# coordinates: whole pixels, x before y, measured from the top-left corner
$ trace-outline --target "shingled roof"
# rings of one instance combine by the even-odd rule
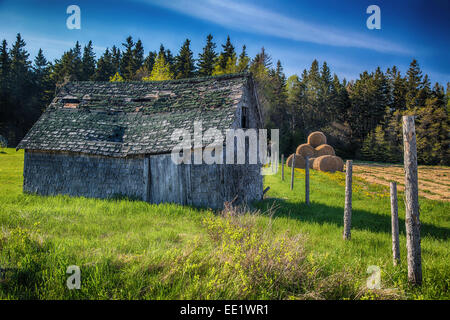
[[[52,102],[17,147],[19,149],[54,151],[67,151],[118,157],[141,154],[153,154],[170,152],[177,142],[170,140],[173,129],[180,128],[193,132],[193,122],[200,119],[203,124],[203,131],[213,127],[222,130],[230,128],[235,120],[236,107],[243,95],[244,89],[250,79],[248,74],[236,74],[223,76],[152,82],[69,82],[61,88]]]

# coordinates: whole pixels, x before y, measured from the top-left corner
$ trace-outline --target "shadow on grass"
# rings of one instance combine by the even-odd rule
[[[307,222],[322,224],[328,223],[343,227],[343,208],[339,207],[335,207],[313,202],[309,206],[304,203],[295,203],[287,201],[283,199],[275,198],[267,198],[254,205],[264,211],[273,206],[277,208],[274,217],[287,217],[292,219],[296,219]],[[391,219],[390,215],[382,215],[369,212],[365,210],[352,209],[352,229],[363,230],[367,230],[373,232],[391,233]],[[442,227],[438,227],[427,223],[421,223],[421,237],[431,237],[436,239],[447,240],[450,234],[450,229]],[[399,234],[406,234],[405,225],[405,220],[399,217]]]

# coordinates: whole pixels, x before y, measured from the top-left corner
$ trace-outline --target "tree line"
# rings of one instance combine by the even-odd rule
[[[332,73],[327,63],[314,60],[309,69],[305,69],[301,75],[293,75],[287,78],[279,60],[274,64],[271,57],[264,48],[252,58],[248,57],[245,44],[238,53],[229,36],[219,51],[212,35],[208,35],[202,50],[195,59],[190,40],[186,39],[175,55],[161,44],[159,50],[151,51],[146,55],[141,40],[135,41],[130,35],[120,46],[108,47],[97,60],[91,40],[83,48],[79,42],[52,62],[47,61],[41,48],[32,62],[24,41],[19,33],[15,41],[9,49],[6,39],[2,41],[0,49],[0,135],[6,138],[10,146],[15,146],[23,137],[53,98],[56,89],[68,81],[155,81],[246,72],[250,72],[256,81],[265,128],[280,128],[280,152],[287,154],[294,152],[297,145],[305,141],[310,132],[320,130],[326,134],[340,156],[347,158],[395,162],[402,161],[401,115],[416,114],[419,162],[425,164],[449,164],[449,127],[450,83],[446,89],[438,82],[432,86],[428,76],[423,74],[416,59],[412,61],[408,70],[403,76],[395,65],[383,72],[379,67],[373,72],[363,71],[356,80],[348,81]]]

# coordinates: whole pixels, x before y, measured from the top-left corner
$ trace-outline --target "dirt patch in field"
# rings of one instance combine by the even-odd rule
[[[419,182],[419,195],[432,200],[450,201],[450,167],[426,166],[418,166]],[[355,163],[353,166],[353,171],[354,175],[364,179],[368,182],[389,186],[390,181],[397,181],[398,189],[404,191],[404,173],[403,166],[399,165],[360,163]]]

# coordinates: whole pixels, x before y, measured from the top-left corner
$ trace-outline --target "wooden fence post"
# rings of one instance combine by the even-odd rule
[[[271,152],[271,156],[270,160],[271,164],[270,162],[271,167],[271,171],[273,174],[274,168],[274,161],[273,161],[275,158]]]
[[[292,159],[291,166],[292,170],[291,168],[291,185],[290,189],[293,190],[294,182],[294,174],[295,164],[295,160],[296,156],[294,152]]]
[[[390,193],[391,211],[391,215],[392,237],[392,241],[393,263],[395,267],[400,263],[400,256],[399,237],[398,214],[397,191],[397,187],[396,182],[390,182]]]
[[[352,204],[352,160],[347,160],[346,165],[346,176],[345,197],[344,220],[344,226],[343,239],[346,240],[350,240],[351,238],[351,226]]]
[[[417,151],[414,116],[403,116],[403,133],[404,155],[405,185],[405,214],[406,236],[408,271],[408,278],[409,282],[415,285],[422,285],[421,249],[420,228],[419,212],[418,191]]]
[[[281,157],[281,180],[284,181],[284,154],[282,154]]]
[[[310,204],[309,193],[309,158],[310,157],[306,156],[305,161],[305,202],[308,206]]]
[[[275,167],[275,172],[279,171],[278,170],[279,161],[280,159],[279,160],[279,155],[280,154],[276,153],[275,162],[274,169]]]

